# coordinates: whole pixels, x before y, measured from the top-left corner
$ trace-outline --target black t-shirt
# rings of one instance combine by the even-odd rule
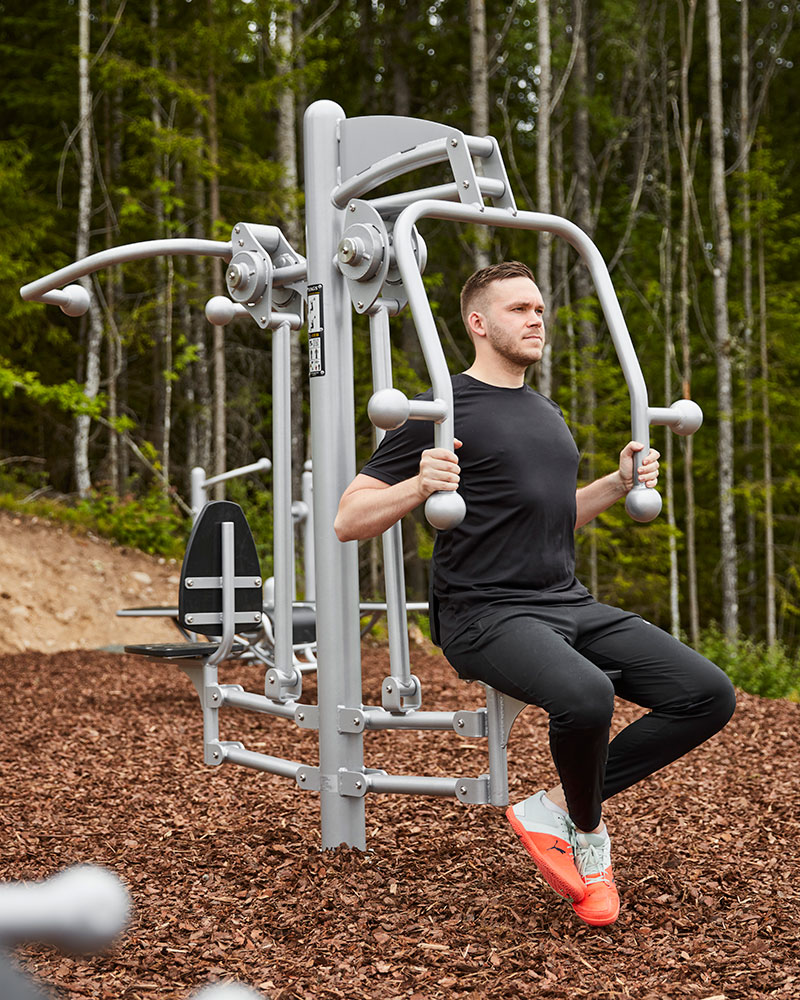
[[[466,516],[457,528],[437,533],[433,558],[431,626],[435,641],[445,645],[491,608],[592,602],[591,595],[576,578],[574,539],[579,452],[557,405],[528,386],[509,389],[486,384],[463,373],[453,376],[455,436],[464,443],[457,451],[460,467],[460,492],[466,504]],[[421,451],[434,446],[433,424],[427,421],[407,421],[402,427],[388,433],[361,472],[392,486],[418,474]],[[432,399],[431,389],[417,398]]]

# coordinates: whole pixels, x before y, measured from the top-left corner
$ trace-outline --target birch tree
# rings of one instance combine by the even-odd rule
[[[470,0],[469,6],[471,69],[470,91],[472,115],[471,130],[474,135],[483,136],[489,134],[489,82],[485,0]],[[475,269],[485,267],[490,263],[488,230],[481,226],[475,228],[473,256]]]
[[[734,448],[732,362],[732,349],[727,297],[732,247],[731,225],[726,191],[724,145],[724,111],[722,91],[722,55],[719,4],[718,0],[707,0],[707,25],[711,191],[711,206],[715,248],[712,276],[717,370],[719,508],[720,522],[720,556],[722,587],[722,618],[725,635],[732,640],[737,635],[739,616],[737,571],[738,565],[734,500]]]
[[[92,207],[92,186],[94,166],[92,135],[93,124],[92,111],[92,96],[89,71],[90,37],[90,0],[79,0],[78,16],[79,28],[79,47],[78,66],[79,88],[79,133],[80,167],[78,214],[76,245],[76,259],[80,260],[88,255]],[[79,280],[89,295],[88,329],[86,339],[84,394],[91,401],[97,397],[100,380],[100,352],[102,337],[102,321],[91,278],[87,276]],[[82,497],[87,497],[91,488],[91,478],[89,466],[89,446],[90,416],[83,414],[76,417],[74,440],[74,469],[77,492]]]
[[[538,100],[538,111],[536,121],[536,173],[537,211],[548,214],[552,211],[550,179],[550,127],[552,84],[551,48],[549,0],[538,0],[537,6],[538,22],[537,30],[539,75]],[[538,249],[536,271],[537,282],[548,310],[553,310],[552,267],[552,234],[541,232],[538,236]],[[539,390],[546,396],[552,396],[552,342],[547,338],[539,371]]]

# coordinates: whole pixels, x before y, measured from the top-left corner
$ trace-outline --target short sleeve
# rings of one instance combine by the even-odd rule
[[[395,430],[388,432],[379,446],[362,469],[361,473],[391,485],[410,479],[418,473],[421,452],[434,446],[434,424],[429,421],[408,420],[405,424]]]

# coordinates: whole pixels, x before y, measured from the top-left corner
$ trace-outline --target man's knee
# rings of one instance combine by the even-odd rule
[[[566,698],[560,711],[551,713],[551,724],[559,730],[579,730],[583,731],[600,729],[609,726],[613,715],[615,694],[613,683],[604,675],[598,671],[596,676],[587,679]]]

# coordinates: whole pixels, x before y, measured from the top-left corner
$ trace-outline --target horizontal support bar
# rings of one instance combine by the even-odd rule
[[[240,685],[219,685],[224,705],[293,720],[295,716],[296,703],[278,703],[267,698],[263,695],[245,691]]]
[[[397,214],[410,205],[422,199],[434,199],[442,201],[455,202],[460,202],[460,191],[458,185],[454,183],[450,183],[368,200],[368,204],[384,217]],[[483,197],[500,198],[505,192],[505,186],[503,182],[494,178],[478,177],[480,192]]]
[[[456,778],[385,774],[371,773],[367,772],[364,776],[368,791],[379,793],[394,794],[409,794],[428,795],[440,797],[456,797],[456,792],[460,779]]]
[[[337,208],[344,208],[351,199],[360,197],[368,191],[410,170],[448,160],[448,143],[452,139],[442,138],[420,144],[389,156],[348,179],[333,190],[331,198],[333,203]],[[494,147],[491,139],[464,135],[470,154],[485,158],[491,157]]]
[[[252,464],[237,468],[206,479],[202,483],[203,487],[208,487],[227,480],[245,475],[253,472],[268,471],[272,468],[272,463],[265,457]]]
[[[236,763],[249,768],[290,778],[296,779],[299,770],[307,766],[302,763],[247,750],[238,745],[227,745],[222,741],[225,762]]]
[[[223,620],[223,614],[214,612],[210,613],[193,613],[185,616],[184,624],[189,626],[196,625],[208,625],[221,624]],[[233,624],[257,624],[261,622],[262,616],[262,612],[236,612],[233,616]]]
[[[196,590],[212,590],[221,589],[223,585],[223,579],[221,576],[207,577],[198,577],[194,576],[185,578],[184,585],[187,589]],[[236,589],[260,589],[262,585],[262,581],[260,577],[247,576],[236,576],[233,580],[233,584]]]
[[[409,711],[402,714],[394,714],[379,708],[365,708],[362,713],[365,721],[365,728],[369,730],[428,730],[453,731],[457,712],[417,711]]]

